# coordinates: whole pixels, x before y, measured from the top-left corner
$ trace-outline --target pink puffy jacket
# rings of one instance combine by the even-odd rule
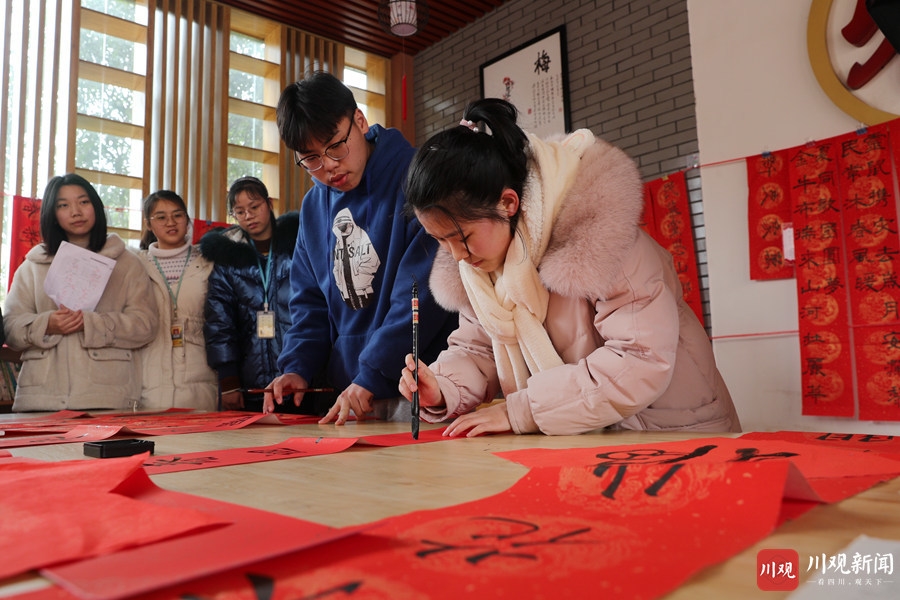
[[[549,247],[539,265],[542,280],[551,294],[545,326],[552,342],[565,364],[530,376],[526,388],[505,394],[510,421],[515,433],[576,434],[606,427],[629,429],[735,432],[741,429],[729,392],[717,369],[707,332],[684,301],[671,256],[638,227],[643,207],[643,186],[633,161],[620,150],[599,139],[583,155],[577,179],[569,189],[553,228]],[[458,266],[446,251],[439,252],[429,281],[434,297],[446,308],[460,312],[460,327],[449,337],[449,346],[432,366],[447,402],[445,410],[423,409],[422,418],[435,422],[454,418],[496,398],[501,393],[489,336],[478,323],[461,282]]]

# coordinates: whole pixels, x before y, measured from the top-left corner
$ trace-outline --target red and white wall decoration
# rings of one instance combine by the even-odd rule
[[[645,203],[642,226],[657,242],[671,253],[682,288],[684,299],[697,316],[701,323],[705,324],[700,291],[699,278],[688,191],[686,186],[685,173],[681,171],[644,184]]]
[[[752,280],[796,277],[802,385],[802,415],[857,417],[861,420],[900,421],[900,261],[900,239],[898,235],[896,166],[900,155],[900,119],[832,138],[746,159],[748,181],[749,266]]]

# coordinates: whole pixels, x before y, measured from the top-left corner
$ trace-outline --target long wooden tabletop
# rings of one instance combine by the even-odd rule
[[[395,447],[354,446],[341,453],[155,475],[151,479],[162,488],[249,506],[336,527],[355,525],[423,509],[436,509],[482,498],[505,491],[528,471],[526,467],[495,456],[494,452],[533,448],[584,448],[629,444],[642,444],[724,436],[686,433],[607,431],[576,436],[499,435]],[[900,479],[893,479],[836,504],[824,504],[779,527],[772,535],[719,565],[706,569],[666,597],[671,599],[785,597],[787,592],[762,592],[757,588],[756,559],[759,549],[794,548],[802,557],[837,554],[859,535],[900,540]],[[325,425],[272,426],[255,424],[239,430],[152,437],[157,455],[273,445],[293,437],[362,437],[410,431],[407,424],[366,421],[343,426]],[[81,442],[11,449],[12,455],[54,461],[84,458]],[[436,426],[423,424],[423,432]]]

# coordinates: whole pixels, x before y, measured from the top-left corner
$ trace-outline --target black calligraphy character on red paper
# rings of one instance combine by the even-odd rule
[[[476,565],[491,557],[498,557],[537,561],[541,558],[533,551],[528,551],[527,548],[576,544],[594,544],[600,542],[576,538],[591,531],[591,527],[583,527],[545,538],[534,539],[529,537],[540,532],[541,526],[526,521],[501,517],[474,517],[473,520],[489,521],[493,524],[508,524],[514,527],[506,533],[496,533],[474,534],[469,537],[475,543],[467,544],[456,544],[424,539],[420,542],[428,548],[415,552],[416,557],[423,558],[443,552],[464,551],[469,554],[464,559],[468,564]],[[477,540],[486,540],[478,543]]]

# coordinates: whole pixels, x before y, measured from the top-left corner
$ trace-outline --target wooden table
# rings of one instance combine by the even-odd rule
[[[531,448],[571,448],[664,442],[723,436],[692,433],[600,432],[578,436],[504,435],[398,447],[356,446],[337,454],[156,475],[151,478],[162,488],[254,507],[335,527],[360,524],[421,509],[437,509],[503,492],[527,472],[525,467],[494,456],[493,452]],[[772,535],[725,562],[700,573],[666,598],[677,599],[784,598],[787,592],[761,592],[756,586],[756,555],[760,549],[789,548],[798,551],[803,561],[814,555],[835,555],[859,535],[900,540],[900,477],[837,504],[822,505],[777,529]],[[235,431],[154,437],[157,455],[275,444],[292,437],[358,437],[409,431],[406,424],[368,421],[341,426],[302,425],[298,426],[254,425]],[[54,461],[84,458],[81,443],[10,449],[13,455]],[[423,430],[435,427],[423,424]]]

